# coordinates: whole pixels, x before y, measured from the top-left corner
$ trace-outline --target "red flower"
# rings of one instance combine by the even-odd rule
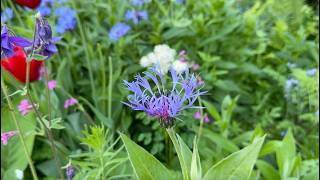
[[[16,3],[22,6],[24,6],[34,9],[36,8],[40,5],[41,1],[42,0],[16,0]]]
[[[26,81],[26,70],[27,66],[26,61],[26,55],[23,49],[23,48],[15,46],[14,49],[15,54],[11,57],[7,59],[3,60],[1,60],[1,65],[4,69],[8,71],[19,81],[23,83],[27,82]],[[45,61],[40,61],[32,59],[30,63],[30,67],[29,82],[38,81],[41,75],[41,69],[44,62]]]

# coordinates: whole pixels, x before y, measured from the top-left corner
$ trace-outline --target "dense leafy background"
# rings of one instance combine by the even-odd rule
[[[124,135],[120,135],[128,152],[129,158],[116,131],[124,133],[158,159],[171,170],[178,170],[180,166],[172,147],[168,153],[165,147],[169,146],[169,137],[156,120],[148,118],[144,113],[133,111],[120,102],[126,100],[127,93],[121,80],[132,80],[135,74],[144,70],[139,64],[140,58],[148,53],[158,44],[167,44],[178,51],[186,49],[189,60],[200,64],[200,69],[196,72],[204,79],[208,93],[198,102],[206,107],[205,111],[210,115],[211,123],[205,124],[198,145],[202,169],[202,177],[207,178],[208,170],[212,172],[212,166],[229,155],[254,142],[255,138],[267,134],[257,162],[251,174],[251,179],[313,179],[319,176],[318,168],[319,164],[319,116],[315,113],[319,110],[318,97],[318,81],[319,73],[311,77],[306,74],[308,69],[319,68],[319,10],[315,1],[305,2],[301,0],[262,0],[256,1],[244,0],[240,1],[230,0],[187,0],[185,4],[179,4],[174,1],[164,0],[153,0],[141,7],[133,7],[128,0],[67,1],[64,5],[76,9],[77,25],[75,30],[62,34],[63,39],[58,43],[59,53],[46,62],[51,79],[56,79],[59,87],[50,93],[54,118],[62,118],[63,129],[54,129],[54,136],[58,146],[59,156],[65,165],[71,157],[77,169],[78,179],[99,177],[105,171],[104,177],[124,178],[135,177],[133,168],[141,159],[132,160],[129,148],[139,148]],[[41,132],[35,135],[33,114],[20,119],[30,135],[28,145],[33,147],[32,156],[40,177],[54,178],[56,174],[48,142]],[[12,7],[15,11],[15,17],[6,24],[18,35],[31,38],[34,24],[33,16],[35,12],[17,6],[10,1],[1,1],[1,8]],[[126,22],[124,15],[128,9],[143,9],[149,11],[149,20],[135,25],[130,21],[131,31],[117,43],[112,43],[107,35],[110,29],[116,22]],[[27,166],[26,160],[15,160],[16,156],[6,155],[12,151],[24,155],[17,148],[18,138],[10,145],[1,147],[1,177],[10,172],[10,168],[23,169]],[[193,118],[193,110],[185,112],[182,122],[177,122],[176,131],[191,149],[194,137],[198,132],[199,122]],[[33,95],[39,104],[42,113],[47,115],[47,109],[44,90],[44,80],[32,84]],[[5,101],[1,100],[1,131],[13,130]],[[79,105],[67,110],[63,108],[64,100],[71,96],[79,99]],[[299,85],[288,92],[286,88],[287,80],[292,78],[299,80]],[[17,83],[4,71],[2,75],[7,84]],[[153,164],[178,177],[183,177],[170,171],[155,161]],[[49,22],[54,27],[57,21],[56,16],[49,16]],[[16,94],[13,98],[16,106],[21,98]],[[102,167],[99,163],[101,158],[106,162],[112,162]],[[89,130],[92,122],[101,126]],[[216,170],[232,169],[216,165]],[[25,170],[25,177],[30,177],[29,171]],[[62,6],[55,2],[53,9]],[[98,141],[102,141],[100,145],[93,142],[94,138]],[[14,86],[10,86],[11,94],[15,91]],[[224,161],[237,161],[230,158]],[[108,167],[114,167],[110,172]],[[8,165],[12,161],[17,163]]]

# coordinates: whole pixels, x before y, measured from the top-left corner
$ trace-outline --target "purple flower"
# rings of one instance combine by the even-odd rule
[[[147,2],[144,0],[131,0],[131,4],[135,6],[141,6],[145,3]]]
[[[205,114],[204,118],[204,122],[207,123],[211,122],[210,121],[210,120],[207,114]]]
[[[317,71],[317,69],[315,68],[311,69],[310,69],[306,71],[307,76],[312,77],[314,77],[316,75]]]
[[[56,80],[52,80],[48,81],[48,84],[47,85],[49,90],[52,90],[56,88],[57,84]]]
[[[10,32],[6,25],[3,25],[1,31],[1,56],[2,54],[6,57],[9,58],[13,56],[14,54],[14,46],[27,47],[31,46],[32,44],[31,42],[23,38],[12,36],[11,37]]]
[[[57,9],[56,8],[55,15],[58,16],[58,21],[56,26],[55,27],[56,32],[62,34],[69,30],[73,30],[76,26],[77,25],[76,14],[75,10],[72,9],[67,7],[61,7]]]
[[[1,19],[2,23],[5,23],[9,20],[13,18],[13,12],[11,8],[5,8],[3,12],[1,12]]]
[[[55,44],[56,42],[60,40],[60,38],[58,37],[52,37],[52,32],[51,27],[48,22],[46,18],[45,18],[40,14],[38,14],[36,20],[36,32],[34,45],[37,52],[38,53],[42,55],[47,56],[47,59],[57,52],[58,50]]]
[[[118,23],[112,27],[109,33],[109,37],[113,42],[114,40],[114,42],[119,40],[122,36],[126,35],[130,30],[131,29],[129,25],[122,23]]]
[[[142,11],[128,10],[125,15],[126,20],[131,20],[135,23],[133,24],[138,24],[140,20],[146,20],[148,19],[148,15],[147,11]]]
[[[75,105],[75,104],[79,102],[74,98],[69,98],[71,99],[67,99],[64,104],[64,108],[66,109],[71,106]]]
[[[66,169],[66,175],[68,180],[72,180],[75,175],[75,171],[73,166],[70,164],[72,163],[68,164],[68,165]]]
[[[205,93],[200,91],[203,87],[197,84],[197,79],[193,74],[189,75],[188,68],[182,75],[178,75],[176,71],[171,67],[171,80],[173,81],[167,84],[171,86],[165,86],[165,79],[160,71],[160,68],[153,67],[148,71],[144,72],[144,77],[140,76],[139,74],[135,76],[135,81],[131,82],[125,81],[124,82],[128,90],[132,92],[127,98],[128,102],[122,102],[126,105],[130,107],[134,110],[144,111],[148,116],[158,118],[160,121],[160,125],[165,128],[172,127],[175,121],[183,110],[190,108],[200,108],[198,107],[192,106],[199,96]],[[154,93],[153,89],[149,83],[149,79],[155,85],[156,90]],[[165,89],[165,87],[169,87],[169,89]]]
[[[10,139],[17,134],[17,131],[9,131],[7,132],[1,133],[1,140],[3,145],[7,145],[8,140]]]
[[[23,99],[25,100],[22,100],[18,106],[18,110],[22,116],[24,116],[28,114],[28,113],[32,111],[32,105],[30,105],[28,100],[27,99]]]
[[[201,115],[200,111],[197,111],[196,113],[195,111],[194,118],[198,120],[201,119]]]
[[[198,111],[194,114],[194,118],[197,120],[201,120],[201,115],[200,111]],[[210,121],[210,119],[207,113],[205,113],[204,118],[205,119],[203,119],[205,123],[209,123]]]

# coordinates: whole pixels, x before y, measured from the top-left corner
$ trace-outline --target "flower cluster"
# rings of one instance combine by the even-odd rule
[[[166,85],[165,79],[162,72],[160,68],[151,67],[149,71],[144,72],[144,77],[138,74],[133,82],[123,81],[128,90],[132,92],[127,98],[128,102],[122,102],[126,105],[130,107],[134,110],[144,111],[148,116],[158,118],[162,127],[168,128],[173,126],[175,119],[178,119],[178,116],[181,115],[182,111],[189,108],[200,108],[198,107],[192,106],[199,96],[206,93],[200,90],[204,87],[197,83],[197,79],[194,74],[189,74],[188,68],[184,73],[179,75],[172,67],[171,70],[171,82]],[[152,84],[156,87],[156,91],[153,91]],[[148,82],[151,80],[151,83]]]
[[[198,112],[195,112],[194,117],[196,120],[201,120],[202,119],[200,111],[196,111]],[[210,119],[207,113],[205,113],[203,119],[204,122],[206,123],[210,123]]]
[[[175,50],[170,48],[168,45],[164,44],[160,45],[155,46],[154,51],[144,56],[140,59],[140,65],[144,67],[148,67],[153,66],[155,65],[160,67],[163,74],[166,74],[170,68],[171,67],[173,67],[178,74],[180,74],[187,69],[188,69],[188,65],[185,59],[181,58],[182,56],[185,57],[185,54],[179,54],[180,58],[179,60],[175,60],[177,54]]]
[[[57,84],[56,80],[52,80],[48,81],[47,85],[49,90],[52,90],[56,88]]]
[[[32,111],[32,105],[30,105],[28,100],[26,99],[25,99],[21,101],[18,107],[18,109],[21,115],[24,116],[28,114],[28,113]]]
[[[126,20],[131,20],[135,23],[133,24],[138,24],[140,20],[146,20],[148,19],[148,15],[147,11],[140,11],[132,10],[128,10],[125,15]]]
[[[67,109],[69,107],[74,105],[78,103],[78,101],[74,98],[69,98],[71,99],[67,99],[64,104],[64,108]]]
[[[144,5],[147,1],[145,0],[131,0],[131,4],[135,6],[140,6]]]

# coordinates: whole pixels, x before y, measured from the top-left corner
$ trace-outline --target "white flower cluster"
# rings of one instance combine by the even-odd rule
[[[179,60],[175,60],[175,58],[177,54],[175,50],[170,48],[167,44],[162,44],[160,45],[155,46],[154,51],[144,56],[140,59],[140,65],[144,67],[149,67],[155,65],[160,66],[162,74],[166,74],[170,68],[172,66],[179,74],[183,72],[188,67],[187,63]]]

